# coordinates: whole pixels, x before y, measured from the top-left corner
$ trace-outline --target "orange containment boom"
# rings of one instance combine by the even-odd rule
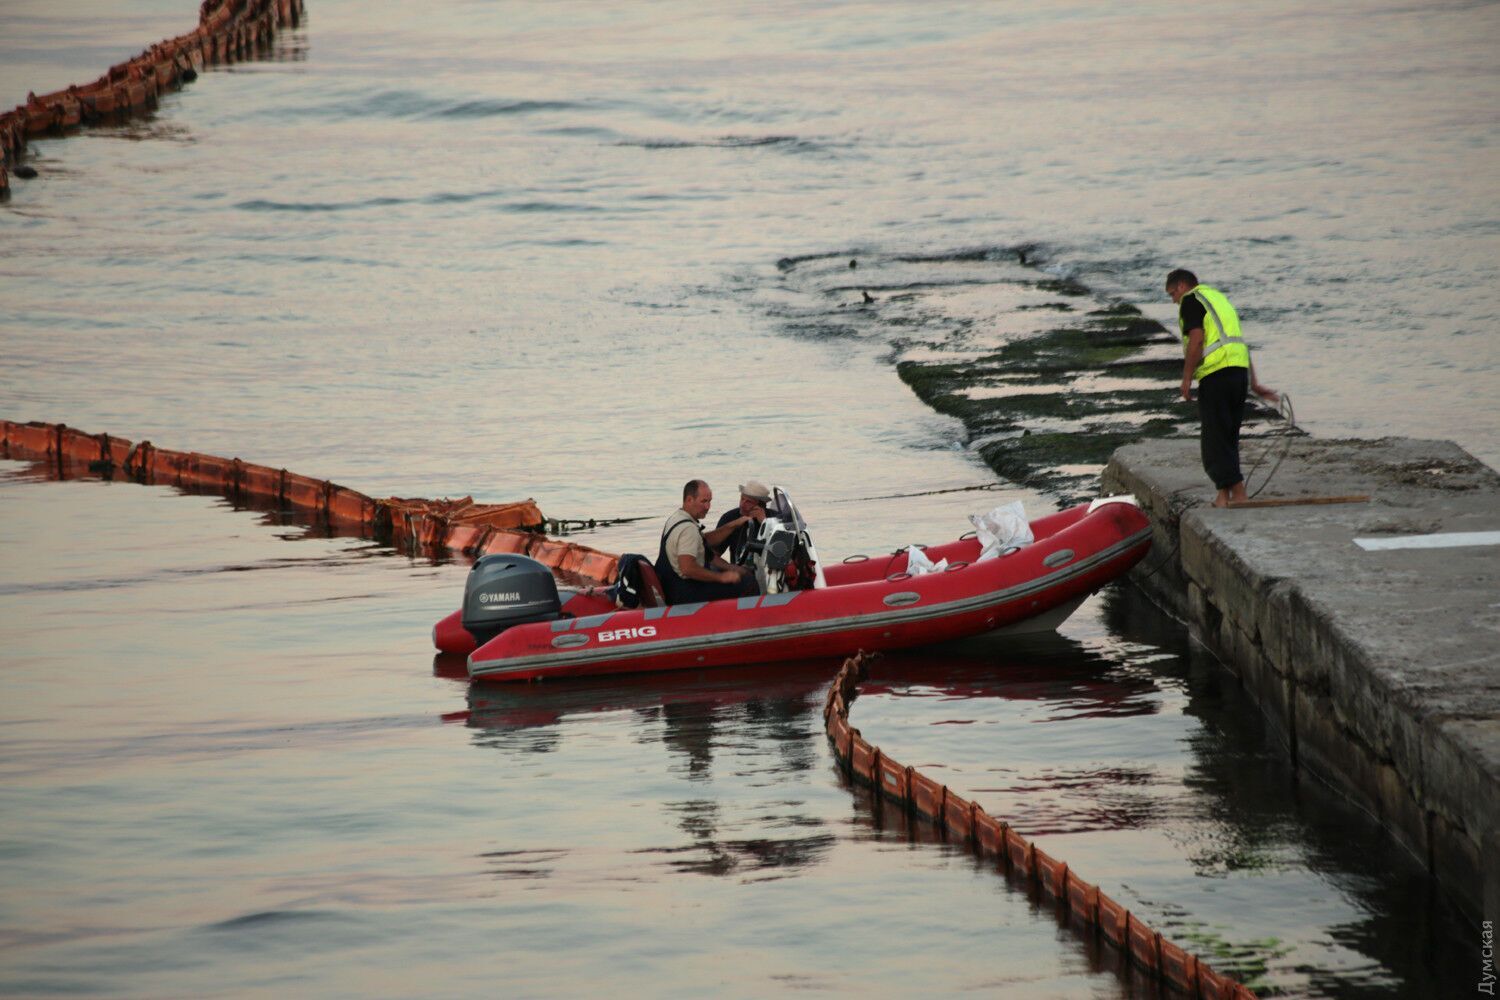
[[[304,12],[303,0],[203,0],[198,27],[192,32],[154,44],[139,56],[115,66],[96,81],[41,96],[30,94],[26,103],[0,115],[0,199],[9,192],[8,173],[24,156],[28,138],[59,133],[81,125],[118,120],[156,107],[158,95],[192,81],[205,65],[250,59],[269,46],[278,29],[299,24]]]
[[[1156,932],[1145,922],[1073,872],[1067,864],[1047,854],[1005,822],[993,818],[980,807],[909,766],[904,766],[867,742],[848,722],[848,707],[856,697],[868,663],[879,655],[862,652],[846,660],[831,686],[824,707],[825,730],[840,763],[860,782],[872,787],[877,797],[901,806],[936,825],[949,841],[965,842],[976,855],[994,859],[1006,874],[1040,888],[1073,917],[1120,951],[1145,972],[1195,1000],[1254,1000],[1255,994],[1246,986],[1216,971],[1194,955]]]
[[[336,533],[385,538],[408,552],[453,550],[473,558],[492,553],[515,553],[535,558],[567,577],[594,585],[612,583],[618,556],[540,534],[545,519],[534,500],[503,504],[477,504],[470,498],[443,500],[390,498],[377,500],[346,487],[275,468],[205,454],[159,449],[147,441],[137,443],[107,434],[91,434],[60,424],[0,420],[0,456],[41,461],[59,478],[88,474],[112,476],[117,472],[139,483],[175,486],[187,491],[213,493],[239,502],[265,504],[302,513]]]

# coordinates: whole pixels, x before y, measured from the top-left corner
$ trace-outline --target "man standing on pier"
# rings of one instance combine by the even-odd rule
[[[1223,293],[1199,282],[1192,272],[1177,268],[1166,277],[1166,292],[1179,307],[1179,323],[1185,354],[1180,391],[1183,399],[1191,402],[1193,379],[1199,383],[1200,444],[1203,466],[1218,490],[1213,506],[1222,507],[1248,499],[1239,463],[1239,436],[1248,391],[1275,403],[1281,399],[1277,393],[1257,380],[1235,310]]]

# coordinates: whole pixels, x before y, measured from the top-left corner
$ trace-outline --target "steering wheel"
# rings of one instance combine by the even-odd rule
[[[757,557],[764,548],[764,544],[759,536],[765,521],[752,521],[746,526],[747,538],[745,545],[736,561],[737,565],[749,566],[753,567]]]

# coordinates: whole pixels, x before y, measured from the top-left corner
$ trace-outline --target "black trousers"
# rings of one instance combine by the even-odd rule
[[[678,577],[671,586],[671,592],[667,595],[669,604],[697,603],[743,596],[755,596],[758,592],[756,579],[751,575],[737,583],[730,583],[689,580]]]
[[[1199,383],[1200,445],[1203,467],[1218,489],[1227,489],[1242,481],[1239,459],[1239,438],[1248,392],[1248,369],[1236,366],[1221,369],[1202,378]]]

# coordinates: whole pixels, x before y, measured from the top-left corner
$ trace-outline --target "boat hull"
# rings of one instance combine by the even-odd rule
[[[1149,521],[1132,503],[1079,505],[1032,523],[1036,541],[1003,557],[970,563],[980,550],[977,540],[963,539],[925,550],[933,561],[949,559],[949,571],[908,576],[905,553],[826,568],[828,588],[623,612],[581,596],[564,607],[576,617],[512,627],[468,654],[468,674],[475,680],[508,681],[711,667],[846,655],[858,649],[883,650],[920,646],[997,631],[1033,631],[1053,628],[1088,595],[1124,573],[1148,552],[1151,535]],[[435,641],[461,645],[465,635],[454,614],[434,628]]]

